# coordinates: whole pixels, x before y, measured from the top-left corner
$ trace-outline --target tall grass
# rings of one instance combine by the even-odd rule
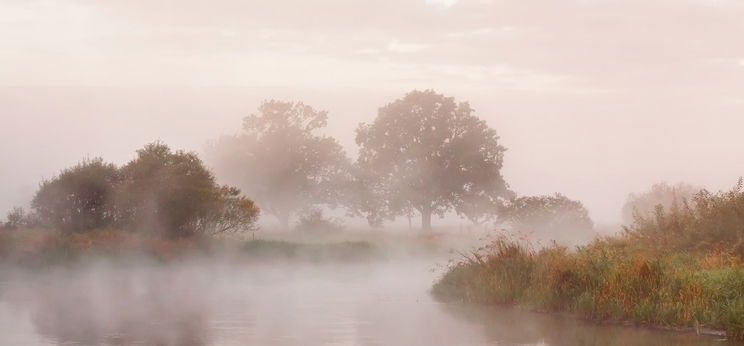
[[[63,265],[100,258],[117,259],[127,258],[132,259],[160,261],[167,261],[198,253],[208,253],[212,244],[206,239],[197,237],[171,238],[128,232],[114,229],[103,229],[82,233],[66,233],[48,229],[18,229],[0,231],[0,264],[24,267],[41,268],[59,265]]]
[[[678,328],[708,328],[725,330],[731,340],[744,340],[744,267],[742,260],[744,225],[744,196],[741,180],[733,190],[714,194],[702,190],[692,201],[682,201],[667,211],[658,207],[654,216],[647,218],[640,217],[619,236],[599,238],[574,250],[555,245],[537,250],[523,243],[502,238],[452,266],[434,286],[432,292],[438,299],[477,303],[516,304],[540,310],[573,312],[583,317],[599,320],[631,321],[637,324]]]

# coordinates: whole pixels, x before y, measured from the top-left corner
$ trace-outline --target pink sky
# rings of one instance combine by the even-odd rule
[[[508,151],[504,171],[506,179],[520,195],[560,192],[584,202],[597,222],[616,222],[625,196],[659,181],[685,181],[715,189],[731,187],[744,169],[744,0],[553,1],[425,0],[377,1],[339,0],[242,1],[64,0],[0,0],[0,177],[0,216],[14,204],[24,204],[40,180],[87,155],[100,155],[122,163],[142,144],[159,138],[175,146],[200,151],[206,141],[222,133],[237,131],[241,117],[251,112],[263,98],[299,99],[330,112],[329,130],[354,154],[353,131],[359,122],[372,120],[378,107],[414,88],[431,88],[470,102],[478,114],[498,130]]]

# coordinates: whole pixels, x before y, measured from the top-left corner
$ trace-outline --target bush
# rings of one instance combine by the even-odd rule
[[[32,201],[33,208],[38,214],[43,223],[67,232],[84,232],[93,229],[113,225],[120,221],[120,216],[114,204],[114,196],[117,186],[121,180],[120,172],[116,166],[105,162],[99,158],[86,160],[70,168],[64,170],[55,178],[43,181]]]
[[[39,219],[37,214],[33,213],[29,213],[24,209],[20,207],[15,207],[7,214],[5,223],[0,223],[0,229],[13,230],[20,228],[38,227],[40,223]]]
[[[593,223],[589,216],[588,212],[581,202],[570,199],[557,193],[549,196],[525,196],[512,199],[499,208],[497,224],[508,226],[512,231],[522,234],[528,234],[543,238],[558,240],[564,243],[571,239],[563,239],[572,234],[585,235],[591,234],[593,230]]]
[[[341,220],[325,217],[322,210],[314,208],[305,212],[300,218],[295,228],[300,231],[314,232],[316,233],[327,232],[338,232],[343,230],[344,226]]]
[[[44,225],[70,233],[77,233],[110,227],[176,236],[191,236],[197,234],[215,234],[241,230],[252,230],[259,212],[253,201],[241,196],[238,189],[217,184],[213,175],[203,164],[196,154],[172,150],[162,143],[152,143],[137,151],[137,158],[120,168],[101,159],[86,160],[77,165],[65,170],[53,179],[44,181],[34,197],[32,205]]]

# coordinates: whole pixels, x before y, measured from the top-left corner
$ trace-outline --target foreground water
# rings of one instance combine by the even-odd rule
[[[438,274],[432,259],[336,264],[257,263],[250,264],[198,263],[158,266],[100,264],[80,269],[62,269],[42,274],[6,273],[0,285],[0,345],[371,345],[725,345],[718,338],[615,326],[600,326],[562,316],[491,307],[480,308],[441,304],[432,300],[427,291]]]

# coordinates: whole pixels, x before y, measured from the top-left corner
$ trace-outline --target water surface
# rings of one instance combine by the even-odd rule
[[[440,304],[430,297],[428,290],[439,272],[431,259],[339,264],[256,263],[251,264],[201,263],[149,266],[138,265],[116,266],[101,264],[79,269],[61,269],[37,274],[7,273],[0,289],[0,345],[351,345],[724,345],[718,338],[616,326],[602,326],[562,316],[511,309]]]

